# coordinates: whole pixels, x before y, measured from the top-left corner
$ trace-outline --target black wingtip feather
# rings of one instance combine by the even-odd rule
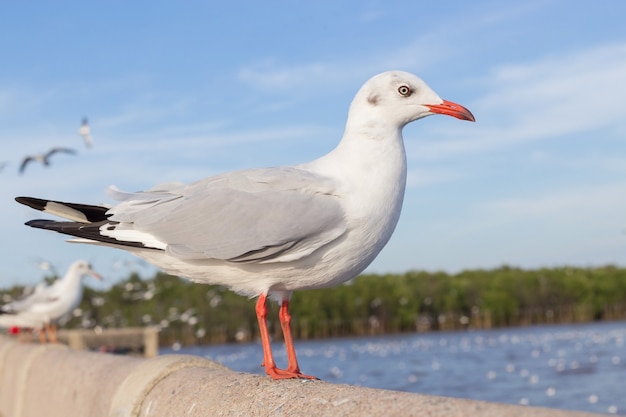
[[[47,200],[29,197],[25,197],[19,196],[21,197],[16,197],[15,200],[19,203],[26,205],[34,209],[41,211],[44,209],[45,205],[47,202]]]
[[[42,219],[34,219],[36,220],[31,220],[26,222],[25,225],[32,227],[57,231],[56,228],[53,227],[55,223],[60,223],[52,220]]]
[[[54,231],[63,234],[91,240],[95,242],[100,242],[111,245],[121,247],[130,247],[157,250],[162,250],[147,246],[139,242],[127,241],[122,241],[111,237],[100,235],[100,228],[105,224],[114,225],[118,223],[105,221],[97,223],[63,222],[45,219],[36,219],[25,222],[25,225],[35,228]]]
[[[45,211],[47,203],[55,203],[69,207],[82,213],[89,222],[99,222],[108,219],[109,215],[107,215],[108,208],[103,206],[72,203],[50,200],[41,199],[32,197],[25,197],[22,196],[14,198],[17,202],[23,204],[39,211]]]

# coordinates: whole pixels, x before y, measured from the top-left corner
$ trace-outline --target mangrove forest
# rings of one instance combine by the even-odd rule
[[[294,292],[290,306],[294,338],[303,339],[446,330],[476,329],[549,323],[553,324],[626,319],[626,269],[610,266],[587,268],[564,267],[530,270],[508,267],[486,270],[470,270],[455,274],[413,271],[402,274],[362,275],[347,283],[333,288]],[[146,326],[158,326],[162,344],[179,343],[183,345],[236,342],[255,340],[258,334],[254,300],[240,296],[222,287],[194,283],[162,273],[143,279],[134,273],[105,291],[96,291],[87,287],[81,305],[63,325],[68,328],[102,328]],[[26,289],[15,287],[0,291],[1,303],[21,296]],[[278,306],[273,302],[269,317],[271,330],[280,338],[280,327],[277,316]]]

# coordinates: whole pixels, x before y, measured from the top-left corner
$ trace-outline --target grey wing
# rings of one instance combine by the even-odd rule
[[[34,292],[22,299],[20,299],[4,305],[1,309],[4,313],[15,314],[22,313],[31,310],[36,304],[41,303],[52,301],[50,298],[50,286],[40,286],[38,285]]]
[[[211,178],[174,191],[158,193],[145,193],[132,197],[110,210],[112,221],[132,222],[134,230],[153,237],[164,243],[168,253],[182,259],[220,259],[235,262],[287,262],[299,259],[340,237],[346,230],[344,214],[338,198],[333,192],[333,183],[327,179],[298,169],[276,168],[269,170],[242,171]]]
[[[36,159],[30,156],[28,156],[23,159],[19,169],[19,173],[22,174],[24,171],[28,163]]]
[[[5,314],[16,314],[26,310],[31,304],[27,299],[19,300],[13,301],[4,305],[0,307],[0,311]]]
[[[56,153],[62,153],[75,154],[76,152],[74,149],[62,147],[54,147],[47,152],[45,156],[47,158]]]

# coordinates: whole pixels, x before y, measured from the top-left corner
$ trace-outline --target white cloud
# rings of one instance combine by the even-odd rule
[[[92,129],[97,128],[113,128],[142,123],[158,122],[160,120],[170,118],[177,114],[183,114],[192,106],[193,100],[189,98],[181,97],[176,99],[164,100],[163,98],[147,97],[144,96],[133,102],[125,103],[121,105],[121,109],[113,114],[103,116],[96,119],[97,125],[92,122]]]
[[[44,89],[23,86],[18,84],[8,87],[4,86],[0,86],[0,109],[4,120],[8,119],[11,115],[22,113],[34,114],[42,105],[52,102],[63,90],[58,86],[48,87]]]
[[[525,64],[500,66],[494,69],[489,76],[481,81],[487,92],[483,97],[467,104],[477,117],[476,127],[446,126],[424,136],[437,137],[434,141],[420,141],[413,149],[415,158],[440,158],[455,153],[478,152],[499,148],[526,141],[546,139],[603,128],[623,129],[626,123],[622,101],[626,94],[626,43],[602,45],[568,54],[550,57]]]
[[[300,64],[285,64],[272,57],[256,62],[251,63],[239,70],[239,79],[258,89],[269,91],[282,91],[296,87],[310,91],[325,91],[339,84],[349,84],[356,79],[364,81],[376,73],[392,69],[420,72],[435,67],[446,60],[453,59],[457,62],[471,52],[462,41],[477,31],[485,31],[488,27],[517,19],[534,12],[546,5],[538,1],[498,9],[469,7],[467,13],[438,16],[438,23],[415,32],[421,34],[412,38],[399,38],[382,49],[357,52],[353,55],[346,54],[340,58],[324,56],[323,58]],[[358,18],[364,21],[372,21],[385,18],[389,14],[381,10],[369,8],[362,11]]]
[[[581,221],[585,219],[593,219],[595,225],[608,221],[613,222],[617,217],[626,222],[626,215],[624,211],[626,207],[626,183],[613,183],[611,184],[574,186],[558,190],[552,190],[536,196],[510,198],[481,203],[477,207],[490,218],[513,223],[524,220],[533,219],[551,219],[556,222],[568,221],[572,219],[577,219]],[[585,227],[582,223],[581,227]]]
[[[370,51],[364,58],[361,54],[357,57],[324,62],[319,61],[297,65],[284,65],[274,59],[253,63],[239,70],[239,76],[240,80],[249,84],[255,88],[266,91],[279,92],[294,89],[301,91],[315,92],[320,91],[325,92],[340,84],[351,85],[355,79],[363,82],[376,73],[392,69],[400,69],[410,71],[418,71],[435,65],[448,57],[453,56],[458,47],[441,39],[438,32],[420,36],[415,39],[402,42],[400,46],[382,51]]]
[[[305,86],[312,80],[328,80],[333,78],[334,71],[332,65],[324,63],[312,63],[303,65],[287,67],[282,67],[274,60],[269,59],[265,61],[253,64],[249,67],[240,69],[239,74],[239,79],[260,89],[271,91],[288,89],[299,86]]]
[[[623,108],[619,105],[623,100],[617,97],[626,92],[626,43],[599,46],[565,55],[553,56],[524,65],[502,66],[495,69],[483,83],[492,88],[492,92],[474,104],[482,111],[509,114],[512,106],[523,111],[513,112],[514,119],[527,121],[534,120],[543,115],[542,119],[554,120],[573,129],[588,126],[595,126],[623,115]]]

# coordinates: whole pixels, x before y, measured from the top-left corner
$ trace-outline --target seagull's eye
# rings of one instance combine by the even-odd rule
[[[411,90],[408,86],[404,85],[401,85],[397,90],[400,95],[405,96],[405,97],[410,95],[412,91]]]

